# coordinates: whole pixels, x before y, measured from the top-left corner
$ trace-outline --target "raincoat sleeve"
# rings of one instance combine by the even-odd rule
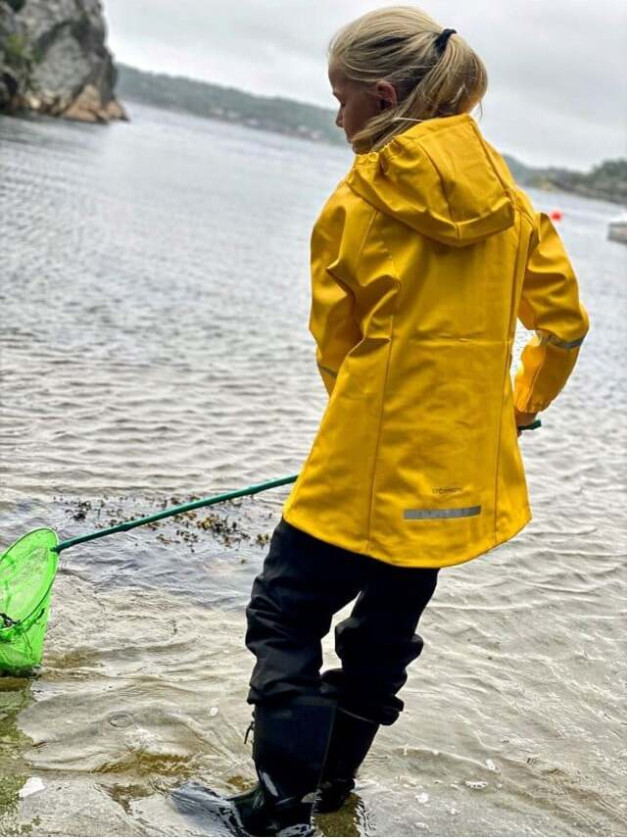
[[[550,219],[546,214],[538,213],[534,232],[532,236],[519,307],[518,316],[527,329],[534,330],[536,334],[523,350],[520,366],[515,377],[514,406],[520,413],[536,413],[546,408],[564,387],[575,365],[581,345],[588,330],[589,323],[586,311],[580,302],[577,280],[563,245]]]
[[[327,269],[323,269],[316,278],[314,294],[312,300],[309,328],[316,342],[316,358],[320,374],[329,396],[333,390],[338,371],[346,355],[362,338],[360,328],[354,316],[354,293]]]

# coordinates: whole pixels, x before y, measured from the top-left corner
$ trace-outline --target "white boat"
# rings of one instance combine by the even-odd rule
[[[627,213],[623,213],[623,215],[611,221],[608,227],[608,239],[610,240],[627,244]]]

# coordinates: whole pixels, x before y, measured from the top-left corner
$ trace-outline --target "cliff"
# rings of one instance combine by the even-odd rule
[[[84,122],[105,122],[126,118],[126,113],[115,97],[116,71],[111,54],[106,47],[106,29],[100,0],[0,0],[0,112],[14,112],[24,109]]]

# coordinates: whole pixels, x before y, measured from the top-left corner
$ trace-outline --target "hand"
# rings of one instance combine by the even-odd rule
[[[537,413],[530,414],[528,413],[522,413],[515,410],[515,420],[517,428],[517,436],[520,437],[521,432],[519,427],[523,426],[527,426],[534,422],[537,416]]]

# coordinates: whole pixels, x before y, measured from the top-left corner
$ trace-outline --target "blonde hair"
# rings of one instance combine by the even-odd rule
[[[329,61],[337,65],[349,80],[370,85],[385,79],[397,90],[398,104],[390,107],[370,119],[364,127],[350,139],[356,152],[377,151],[396,135],[406,130],[411,122],[470,112],[481,100],[487,90],[487,71],[482,61],[459,34],[452,34],[441,53],[434,42],[443,29],[430,16],[417,7],[398,6],[384,8],[365,14],[339,30],[331,40],[328,50]]]

